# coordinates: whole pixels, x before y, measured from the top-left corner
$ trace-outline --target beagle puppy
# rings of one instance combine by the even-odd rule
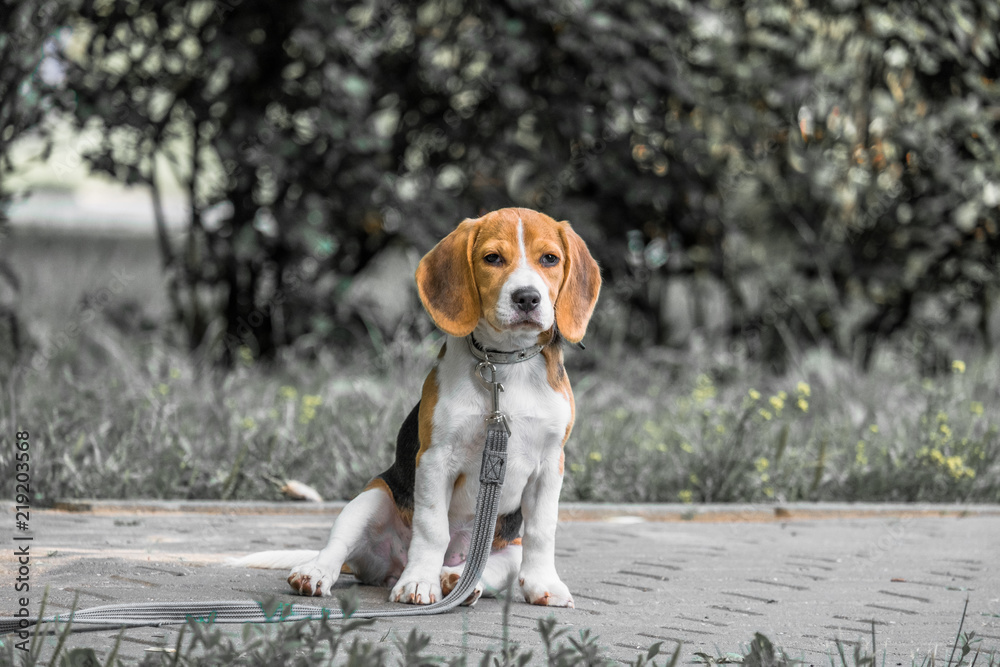
[[[555,570],[554,546],[564,465],[564,446],[574,422],[574,399],[563,363],[562,341],[578,342],[583,338],[602,283],[598,265],[571,226],[530,209],[506,208],[463,222],[422,258],[415,273],[420,299],[437,326],[449,336],[423,386],[420,400],[404,421],[397,437],[395,462],[375,478],[338,515],[326,546],[321,551],[264,552],[246,557],[234,564],[261,567],[293,567],[287,581],[296,592],[309,596],[329,595],[341,572],[350,572],[365,584],[391,587],[390,601],[415,604],[435,603],[455,587],[463,568],[473,527],[487,417],[491,409],[491,394],[475,374],[484,350],[496,364],[498,380],[505,386],[500,408],[507,414],[510,431],[507,466],[491,553],[480,582],[464,604],[473,604],[482,594],[495,595],[516,575],[526,602],[572,608],[574,598]]]

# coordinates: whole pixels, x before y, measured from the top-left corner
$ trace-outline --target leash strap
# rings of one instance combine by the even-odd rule
[[[117,628],[155,626],[186,623],[190,620],[219,623],[266,623],[284,621],[335,619],[345,618],[341,610],[295,603],[282,603],[274,613],[267,614],[258,601],[218,601],[214,602],[143,603],[100,606],[49,617],[0,618],[0,635],[24,631],[40,623],[68,622]],[[480,473],[480,490],[477,497],[476,514],[468,557],[456,588],[440,601],[429,605],[404,608],[360,610],[353,612],[351,618],[375,618],[434,615],[448,611],[465,601],[479,582],[489,557],[494,536],[501,490],[505,474],[509,430],[503,414],[499,412],[498,393],[502,390],[493,368],[492,379],[483,381],[494,386],[493,413],[487,419],[486,438]]]

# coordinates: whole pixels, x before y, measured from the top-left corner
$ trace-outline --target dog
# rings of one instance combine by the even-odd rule
[[[435,365],[424,382],[420,399],[403,423],[397,437],[395,461],[346,506],[336,520],[325,548],[316,551],[264,552],[246,557],[234,564],[261,567],[292,567],[288,582],[302,596],[328,596],[342,571],[350,573],[366,584],[391,587],[390,601],[422,605],[438,602],[456,586],[471,542],[487,416],[491,411],[491,394],[475,375],[483,351],[492,359],[524,358],[513,363],[496,363],[496,377],[503,385],[501,409],[507,415],[510,432],[507,465],[491,552],[482,578],[463,605],[505,589],[516,575],[525,601],[538,605],[574,607],[571,592],[556,572],[554,548],[564,464],[564,447],[576,418],[573,395],[563,363],[562,341],[579,342],[584,336],[601,287],[600,267],[570,225],[529,209],[506,208],[464,221],[422,258],[415,273],[420,299],[434,322],[448,336]]]

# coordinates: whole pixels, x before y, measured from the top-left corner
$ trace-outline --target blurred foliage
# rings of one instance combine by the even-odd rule
[[[126,181],[158,185],[168,168],[190,193],[192,222],[182,245],[160,234],[174,307],[192,346],[264,357],[307,333],[328,334],[337,322],[337,302],[354,274],[385,248],[401,241],[425,250],[463,218],[513,203],[571,220],[596,252],[614,295],[600,309],[593,329],[621,345],[676,342],[688,333],[677,325],[677,288],[684,288],[693,325],[777,366],[806,346],[823,344],[868,365],[877,341],[905,331],[930,367],[943,364],[937,336],[957,321],[986,341],[1000,273],[1000,82],[1000,7],[993,0],[782,3],[767,0],[526,2],[384,1],[107,0],[82,3],[72,21],[73,39],[61,41],[66,78],[54,100],[102,139],[84,156],[92,167]]]
[[[42,65],[50,39],[66,21],[68,9],[57,1],[31,0],[1,0],[0,5],[0,380],[6,381],[22,349],[22,324],[19,319],[20,286],[19,281],[3,252],[9,224],[6,211],[14,196],[4,187],[3,176],[11,171],[10,145],[40,124],[51,106],[51,100],[42,99],[41,91]]]
[[[43,73],[41,69],[46,53],[54,48],[50,39],[67,20],[68,9],[62,2],[39,0],[1,0],[0,5],[0,239],[7,223],[5,205],[10,195],[3,186],[2,177],[11,171],[10,147],[13,142],[41,123],[51,106],[51,101],[43,99],[41,93]]]

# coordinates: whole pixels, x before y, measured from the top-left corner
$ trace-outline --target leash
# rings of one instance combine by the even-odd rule
[[[510,431],[506,415],[500,410],[499,395],[504,389],[497,379],[497,370],[491,359],[496,353],[483,351],[482,361],[476,366],[476,374],[491,390],[492,410],[486,418],[487,428],[480,473],[480,490],[477,498],[475,520],[465,567],[456,587],[440,601],[429,605],[397,609],[356,610],[350,614],[351,618],[376,618],[435,615],[446,612],[462,603],[475,589],[485,568],[493,541],[501,491],[506,469],[507,447]],[[43,618],[36,617],[0,618],[0,635],[21,632],[41,623],[71,622],[75,625],[81,624],[119,628],[183,624],[189,621],[223,623],[267,623],[304,620],[341,619],[345,617],[342,610],[296,603],[280,603],[275,611],[267,613],[259,601],[217,601],[207,602],[145,603],[106,605]],[[532,354],[513,361],[526,360]]]

